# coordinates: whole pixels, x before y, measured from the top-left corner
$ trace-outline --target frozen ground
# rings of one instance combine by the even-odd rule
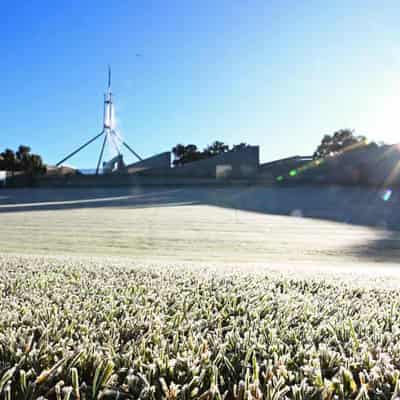
[[[372,190],[341,188],[242,188],[219,189],[201,188],[193,189],[29,190],[0,191],[0,293],[1,299],[0,327],[2,378],[7,384],[3,391],[12,398],[51,396],[57,389],[81,398],[99,398],[96,393],[104,389],[105,398],[148,398],[149,393],[160,399],[179,388],[181,397],[213,398],[217,388],[228,398],[233,398],[236,386],[243,394],[248,381],[249,391],[267,399],[278,388],[289,392],[285,398],[398,398],[400,271],[397,261],[400,253],[400,242],[397,224],[399,214],[397,193],[385,194]]]
[[[0,191],[0,244],[2,253],[90,256],[109,256],[128,257],[136,262],[179,263],[247,264],[291,271],[331,270],[343,269],[385,274],[397,273],[397,264],[400,253],[400,232],[396,231],[400,217],[398,194],[394,191],[389,199],[380,192],[370,189],[329,187],[300,187],[283,188],[239,187],[235,188],[154,188],[142,189],[122,188],[100,189],[24,189]]]

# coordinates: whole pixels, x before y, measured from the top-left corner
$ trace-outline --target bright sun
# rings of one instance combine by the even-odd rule
[[[400,141],[400,120],[399,101],[400,85],[396,84],[380,92],[378,96],[371,93],[371,97],[367,99],[367,106],[365,111],[359,117],[359,124],[355,126],[357,132],[361,134],[365,134],[368,138],[377,142],[382,141],[388,144],[399,143]]]

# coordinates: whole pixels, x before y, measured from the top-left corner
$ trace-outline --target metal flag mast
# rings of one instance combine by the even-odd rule
[[[122,156],[117,144],[118,140],[140,161],[143,159],[115,132],[114,115],[114,108],[111,89],[111,69],[108,65],[108,84],[107,91],[104,96],[103,128],[101,132],[69,154],[55,165],[59,166],[66,161],[78,153],[90,144],[99,138],[104,134],[104,139],[102,144],[96,169],[96,175],[98,175],[106,144],[109,140],[113,143],[117,150],[118,156]]]

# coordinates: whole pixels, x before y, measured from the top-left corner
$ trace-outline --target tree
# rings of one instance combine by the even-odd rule
[[[209,145],[205,148],[203,152],[210,157],[221,154],[225,152],[229,151],[229,145],[227,145],[224,143],[219,141],[215,141],[210,145]]]
[[[31,154],[28,160],[25,171],[29,173],[29,174],[44,173],[46,172],[46,167],[40,155],[35,154]]]
[[[212,144],[207,146],[203,151],[199,151],[196,145],[190,144],[189,145],[177,144],[172,150],[175,160],[174,158],[173,164],[176,166],[180,166],[190,162],[196,161],[216,156],[217,155],[222,154],[231,150],[237,151],[249,146],[248,144],[242,143],[235,145],[230,149],[228,145],[223,142],[216,140]]]
[[[16,159],[14,151],[10,149],[6,149],[3,153],[0,154],[3,160],[2,162],[1,169],[5,170],[14,171],[16,166]]]
[[[29,146],[21,145],[20,145],[16,153],[16,155],[17,159],[22,160],[28,158],[30,154],[31,149]]]
[[[241,142],[241,143],[232,146],[232,151],[239,151],[250,146],[246,143],[245,142]]]
[[[332,135],[325,135],[322,140],[320,144],[314,153],[313,158],[316,159],[324,158],[326,157],[335,155],[341,152],[346,150],[350,150],[356,147],[366,144],[367,140],[365,136],[360,135],[356,136],[354,133],[354,130],[346,129],[342,129],[337,131]]]
[[[40,155],[30,153],[31,150],[29,146],[20,145],[16,153],[10,149],[6,149],[4,152],[0,153],[0,169],[14,172],[15,171],[23,171],[32,175],[39,173],[43,173],[46,171],[46,167],[42,160]]]
[[[198,151],[197,146],[192,144],[186,145],[178,144],[171,150],[174,155],[174,159],[173,164],[176,166],[199,160],[205,158],[205,156],[202,152]]]
[[[15,163],[16,167],[15,170],[19,170],[24,171],[28,170],[30,167],[31,157],[30,152],[31,150],[29,146],[22,145],[21,144],[15,154],[15,159],[16,157]]]

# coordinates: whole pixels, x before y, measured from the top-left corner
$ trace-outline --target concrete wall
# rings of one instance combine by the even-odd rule
[[[278,177],[290,176],[290,171],[301,168],[309,164],[312,159],[312,156],[296,156],[292,157],[281,159],[266,163],[260,165],[257,175],[258,179],[263,181],[266,183],[274,183]]]
[[[397,185],[400,184],[400,149],[396,146],[384,146],[380,147],[374,146],[370,146],[362,148],[353,152],[344,153],[342,157],[336,162],[336,175],[342,175],[337,171],[349,170],[354,177],[353,179],[357,179],[360,183],[364,183],[376,185],[384,183],[389,185],[393,184]],[[339,162],[341,162],[343,166],[342,168],[337,167]]]
[[[104,175],[48,176],[34,177],[21,177],[10,180],[7,184],[12,187],[25,186],[54,187],[75,186],[80,187],[134,185],[196,185],[207,184],[214,185],[222,182],[227,184],[231,182],[247,184],[254,181],[259,165],[259,146],[251,146],[241,150],[228,152],[211,158],[188,164],[182,167],[170,168],[170,153],[164,153],[133,164],[128,167],[131,173],[125,171]]]
[[[146,169],[169,169],[171,166],[171,152],[164,152],[145,159],[129,165],[126,167],[127,173],[134,173],[141,170]]]
[[[286,180],[296,183],[318,183],[331,184],[354,185],[400,185],[400,152],[397,146],[383,146],[369,145],[345,152],[336,156],[327,158],[318,164],[311,162],[308,169],[299,168],[297,175]]]
[[[228,179],[221,181],[214,178],[198,178],[194,179],[190,177],[180,177],[142,176],[135,174],[110,174],[108,175],[81,175],[58,177],[44,177],[36,178],[20,177],[17,179],[11,179],[7,181],[7,187],[41,187],[45,188],[72,187],[102,187],[125,186],[184,186],[205,185],[209,186],[228,185],[249,185],[252,181],[248,179]]]
[[[250,178],[255,176],[259,167],[259,146],[249,146],[240,150],[231,151],[206,159],[186,164],[182,166],[178,166],[164,171],[158,170],[144,171],[142,175],[158,175],[174,177],[209,178],[226,179],[235,179]]]
[[[400,186],[400,149],[396,146],[369,146],[346,152],[340,155],[329,158],[321,162],[317,162],[305,157],[295,157],[265,164],[259,166],[259,149],[256,145],[239,151],[229,152],[212,158],[191,163],[182,167],[170,168],[150,168],[136,169],[136,173],[115,173],[108,175],[43,176],[35,178],[23,175],[7,176],[7,186],[16,187],[28,186],[51,187],[77,186],[79,187],[137,185],[176,185],[261,184],[325,184],[393,186]],[[159,160],[161,165],[166,165],[168,152],[155,157]],[[152,163],[146,164],[147,160],[143,160],[144,165],[157,165]],[[277,181],[276,176],[283,176],[281,180]]]
[[[7,171],[3,170],[0,170],[0,187],[5,186],[6,182],[7,175]]]

